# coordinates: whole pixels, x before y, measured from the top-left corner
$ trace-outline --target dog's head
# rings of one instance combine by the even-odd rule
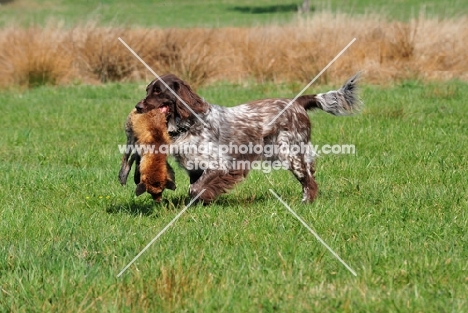
[[[166,118],[168,125],[168,132],[171,134],[179,132],[183,128],[190,124],[194,117],[193,111],[196,114],[204,114],[208,108],[208,104],[203,101],[191,88],[187,83],[172,74],[166,74],[157,79],[153,80],[146,88],[146,97],[139,102],[135,107],[138,113],[145,113],[154,109],[157,109],[166,114]]]

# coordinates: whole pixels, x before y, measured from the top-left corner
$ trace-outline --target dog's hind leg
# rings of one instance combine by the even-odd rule
[[[301,184],[303,189],[303,197],[302,202],[310,202],[314,201],[317,196],[318,192],[318,186],[315,180],[314,173],[315,173],[314,166],[313,162],[303,164],[305,168],[299,171],[303,173],[303,175],[298,175],[298,172],[292,171]]]
[[[311,144],[309,142],[305,150],[296,154],[280,155],[280,158],[282,161],[287,160],[289,167],[289,169],[294,175],[301,184],[303,191],[303,202],[310,202],[314,201],[317,196],[318,192],[318,186],[315,180],[314,173],[315,173],[314,166],[314,159],[315,153]]]

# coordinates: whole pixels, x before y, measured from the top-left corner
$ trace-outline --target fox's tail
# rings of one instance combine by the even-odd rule
[[[358,96],[358,88],[357,83],[359,79],[360,73],[357,73],[344,84],[340,89],[314,95],[306,95],[298,97],[297,102],[307,110],[320,109],[328,113],[335,115],[349,115],[354,113],[360,109],[362,103]]]

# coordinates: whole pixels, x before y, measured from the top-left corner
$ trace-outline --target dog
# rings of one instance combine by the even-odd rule
[[[173,74],[167,74],[151,82],[146,89],[146,97],[137,103],[135,107],[137,113],[142,114],[156,109],[166,115],[167,127],[171,140],[171,153],[179,164],[186,169],[190,179],[189,196],[192,198],[196,197],[205,204],[211,203],[220,195],[228,191],[245,178],[251,168],[247,166],[236,166],[240,162],[247,163],[262,160],[278,161],[293,173],[302,186],[303,202],[311,202],[317,198],[318,187],[314,177],[314,161],[315,153],[310,142],[311,126],[307,110],[319,109],[334,115],[349,115],[359,110],[361,104],[357,92],[358,73],[347,81],[340,89],[313,95],[303,95],[294,99],[272,98],[254,101],[229,108],[210,104],[196,94],[188,84]],[[280,149],[267,156],[249,150],[245,154],[238,149],[226,150],[226,146],[236,147],[246,146],[261,147],[303,146],[307,148],[296,153]],[[206,146],[210,144],[210,151],[206,153],[187,149],[187,146]],[[201,167],[196,164],[210,165]]]
[[[138,114],[136,109],[133,109],[128,116],[125,125],[125,130],[127,138],[127,147],[133,147],[123,155],[121,168],[119,174],[119,179],[122,185],[126,184],[128,175],[134,162],[136,163],[134,181],[137,186],[135,192],[138,197],[145,192],[150,193],[154,201],[160,202],[164,189],[176,190],[174,172],[166,160],[167,156],[160,147],[164,145],[169,145],[170,139],[167,131],[165,115],[158,110],[153,110],[143,114]],[[136,146],[141,148],[137,151]],[[142,148],[146,147],[150,149]]]

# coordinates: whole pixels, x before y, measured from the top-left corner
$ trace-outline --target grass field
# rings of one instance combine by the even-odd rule
[[[0,7],[0,25],[4,26],[13,23],[23,25],[44,25],[52,20],[61,21],[66,25],[70,26],[87,21],[98,21],[101,25],[128,26],[191,27],[244,26],[255,26],[261,24],[290,22],[297,13],[297,7],[302,1],[259,0],[255,1],[243,0],[226,0],[222,1],[206,0],[159,1],[141,0],[135,2],[120,0],[85,1],[65,0],[59,2],[48,0],[2,0],[7,3]],[[378,0],[374,1],[364,0],[353,0],[349,1],[335,0],[311,0],[311,14],[324,11],[338,13],[363,14],[378,14],[390,18],[402,20],[407,20],[422,14],[431,17],[437,16],[445,18],[467,14],[468,8],[466,1],[460,0],[439,1],[435,0],[416,0],[394,1]]]
[[[466,191],[468,170],[468,130],[466,104],[468,84],[457,81],[433,84],[411,81],[387,88],[365,85],[361,93],[366,105],[362,113],[353,117],[340,118],[317,112],[312,114],[314,144],[356,144],[356,155],[329,155],[318,158],[317,172],[320,194],[316,203],[302,205],[300,186],[289,172],[264,173],[255,170],[243,184],[210,206],[193,206],[119,279],[116,274],[185,206],[188,182],[186,175],[179,168],[176,173],[178,190],[164,193],[164,204],[154,205],[147,194],[135,199],[132,184],[123,188],[117,181],[120,158],[117,145],[124,142],[123,123],[127,113],[144,93],[144,84],[110,84],[98,86],[40,87],[26,92],[0,92],[2,135],[0,139],[0,243],[0,312],[126,312],[161,311],[332,312],[463,312],[468,306],[468,200]],[[212,103],[232,105],[267,96],[292,97],[302,87],[297,84],[218,85],[201,88],[198,92]],[[304,228],[286,210],[270,192],[271,187],[359,274],[355,278]],[[315,92],[332,86],[315,86]]]

